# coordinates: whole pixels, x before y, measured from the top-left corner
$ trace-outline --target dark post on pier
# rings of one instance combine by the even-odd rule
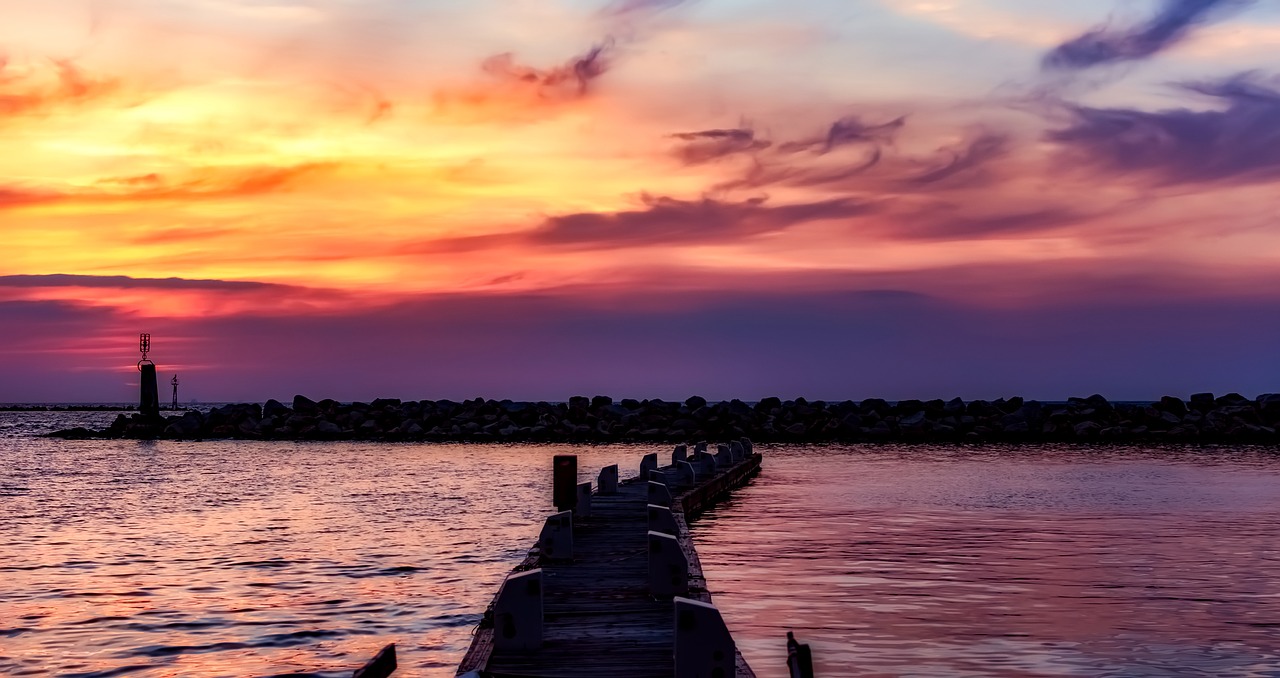
[[[142,358],[138,363],[140,374],[140,395],[139,412],[145,417],[159,417],[160,406],[159,402],[156,366],[147,356],[150,350],[150,335],[146,333],[141,333],[139,343]]]
[[[577,496],[577,455],[555,455],[553,462],[553,503],[558,511],[567,511],[575,508]]]

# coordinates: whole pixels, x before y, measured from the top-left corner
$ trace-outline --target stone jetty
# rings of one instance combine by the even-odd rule
[[[235,404],[163,418],[121,414],[105,431],[74,429],[51,434],[68,438],[220,439],[509,442],[677,442],[748,437],[763,442],[1111,442],[1280,443],[1280,393],[1250,399],[1235,393],[1221,396],[1203,393],[1186,400],[1169,396],[1153,402],[1112,402],[1099,395],[1056,402],[1039,402],[1018,397],[995,400],[869,400],[834,402],[768,398],[751,402],[736,400],[710,402],[698,396],[676,401],[575,397],[566,402],[523,402],[476,399],[463,401],[383,399],[351,403],[295,397],[289,405],[271,399],[264,404]]]

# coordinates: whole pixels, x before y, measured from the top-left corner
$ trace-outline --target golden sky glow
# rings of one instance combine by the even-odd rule
[[[880,287],[990,307],[1093,298],[1093,281],[1138,295],[1255,297],[1280,262],[1274,182],[1280,175],[1280,146],[1270,121],[1280,121],[1280,85],[1258,66],[1280,36],[1280,14],[1268,7],[1189,23],[1187,33],[1147,55],[1122,54],[1123,64],[1052,69],[1045,54],[1104,21],[1112,4],[1098,0],[1051,8],[1004,0],[878,0],[746,5],[715,1],[405,3],[343,0],[0,0],[0,219],[4,241],[0,300],[111,309],[130,318],[238,318],[250,314],[316,314],[391,306],[427,295],[536,293],[587,299],[617,291],[860,290]],[[1118,45],[1149,16],[1174,6],[1159,2],[1113,16]],[[112,277],[214,281],[156,295],[154,283],[110,283]],[[220,281],[273,285],[275,292],[217,286]],[[47,284],[32,276],[76,276]]]

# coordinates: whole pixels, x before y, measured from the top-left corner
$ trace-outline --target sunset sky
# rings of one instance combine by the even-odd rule
[[[1050,400],[1094,393],[1130,400],[1201,391],[1280,392],[1280,2],[1236,0],[465,0],[0,0],[0,401],[126,401],[136,398],[137,333],[150,331],[162,379],[181,374],[184,400],[262,400],[271,396],[564,399],[578,393],[629,397],[990,398],[1018,394]]]

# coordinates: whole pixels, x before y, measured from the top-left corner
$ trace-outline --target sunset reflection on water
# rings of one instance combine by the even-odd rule
[[[506,572],[531,546],[544,513],[550,510],[549,468],[552,454],[579,453],[584,476],[607,464],[636,465],[644,448],[603,448],[260,443],[209,443],[55,442],[36,439],[8,439],[2,453],[0,555],[0,676],[263,676],[296,673],[345,677],[387,642],[397,642],[401,664],[397,676],[450,676],[470,641],[470,633]]]
[[[762,447],[767,457],[762,476],[693,526],[710,587],[744,653],[761,678],[782,677],[785,631],[813,644],[820,675],[1171,675],[1182,671],[1223,676],[1274,675],[1280,664],[1275,572],[1280,556],[1280,456],[1264,452],[1176,452],[862,447]],[[550,460],[555,453],[577,452],[583,481],[613,462],[628,476],[651,446],[521,446],[207,442],[201,443],[55,442],[22,434],[0,439],[0,676],[274,676],[293,673],[345,677],[386,642],[397,642],[403,676],[451,676],[500,580],[531,546],[550,501]]]
[[[819,675],[902,676],[1159,675],[1274,676],[1280,669],[1280,583],[1274,575],[1280,562],[1280,454],[1248,451],[1149,452],[1118,448],[1089,451],[1068,448],[975,450],[890,448],[794,448],[773,453],[766,473],[729,503],[707,515],[695,536],[711,589],[745,653],[762,677],[785,675],[783,638],[788,629],[812,644]]]

